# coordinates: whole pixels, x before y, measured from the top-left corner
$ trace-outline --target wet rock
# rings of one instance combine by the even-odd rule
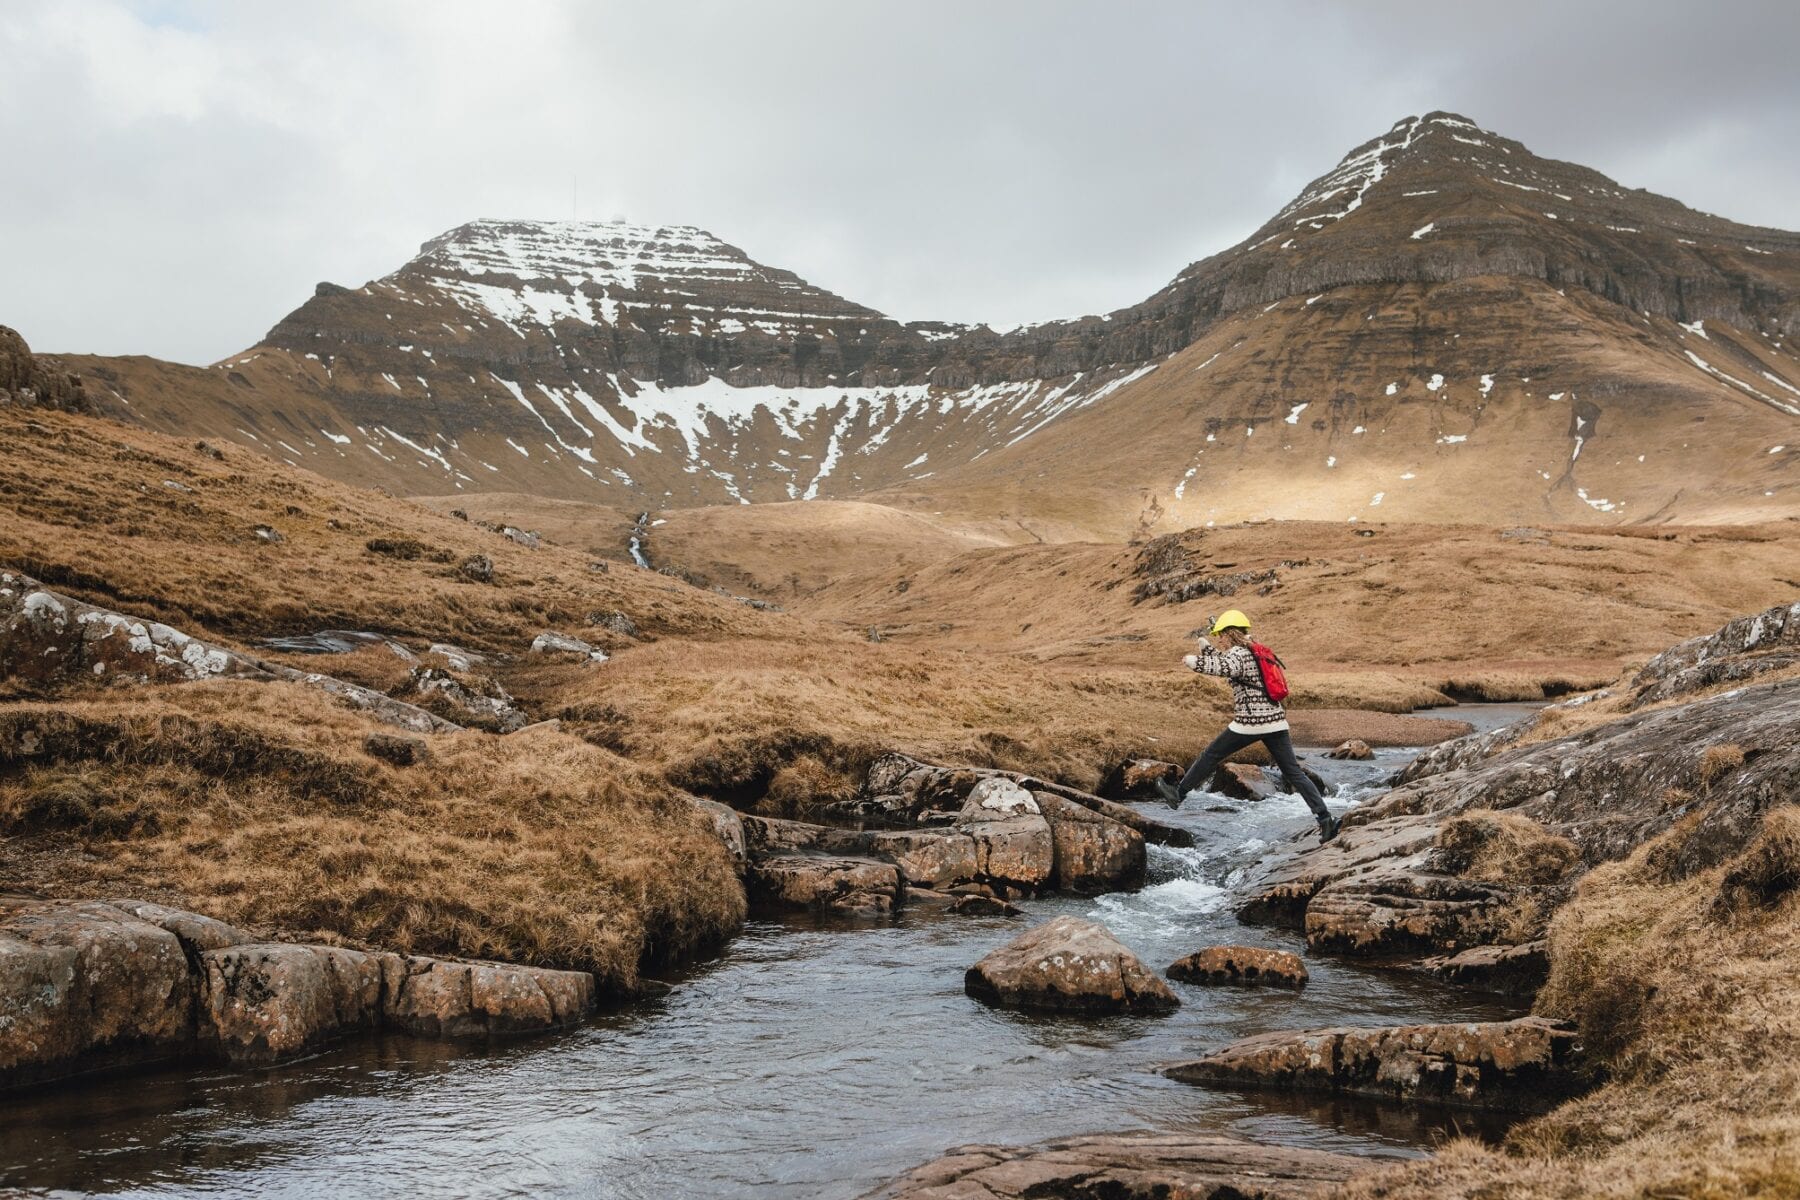
[[[1359,739],[1351,739],[1342,743],[1326,754],[1328,758],[1340,760],[1363,761],[1373,758],[1373,752],[1366,742]]]
[[[232,1063],[265,1064],[302,1054],[346,1034],[375,1028],[381,1019],[382,971],[377,957],[350,949],[277,943],[252,943],[203,952],[199,960],[198,1034],[201,1045]]]
[[[193,1038],[194,985],[185,951],[177,934],[102,903],[0,900],[0,1089],[120,1067],[168,1061],[186,1052]]]
[[[1138,1131],[1115,1134],[1088,1134],[1019,1147],[964,1145],[869,1194],[868,1200],[1315,1200],[1334,1186],[1376,1166],[1374,1160],[1313,1150],[1265,1146],[1220,1134],[1202,1132],[1156,1133]]]
[[[1395,1100],[1542,1113],[1588,1086],[1591,1081],[1582,1068],[1576,1036],[1570,1028],[1545,1018],[1529,1017],[1507,1022],[1269,1032],[1236,1042],[1200,1059],[1164,1068],[1168,1077],[1195,1084],[1337,1092]]]
[[[406,767],[421,764],[431,757],[428,745],[423,738],[391,734],[371,733],[364,740],[364,751],[372,756],[395,766]]]
[[[752,902],[789,909],[829,910],[846,913],[876,915],[891,911],[900,898],[901,878],[894,864],[863,858],[804,853],[772,856],[752,862],[746,880]]]
[[[1334,841],[1311,847],[1293,856],[1275,861],[1245,887],[1235,911],[1243,922],[1303,930],[1308,904],[1321,889],[1333,881],[1363,875],[1397,861],[1422,867],[1435,845],[1438,827],[1435,821],[1406,817],[1396,817],[1349,827]]]
[[[975,998],[994,1006],[1064,1011],[1154,1013],[1170,1012],[1181,1003],[1171,990],[1101,924],[1064,915],[1031,930],[981,959],[965,974],[965,990]]]
[[[1539,940],[1515,946],[1497,945],[1478,946],[1453,955],[1432,957],[1421,961],[1420,967],[1447,983],[1479,990],[1512,995],[1533,995],[1542,987],[1548,976],[1549,966],[1546,942]]]
[[[1005,900],[990,895],[969,894],[955,897],[950,909],[959,915],[982,916],[1015,916],[1022,915],[1022,910]]]
[[[1099,789],[1106,794],[1132,800],[1149,800],[1159,798],[1155,786],[1160,780],[1175,784],[1182,774],[1182,767],[1177,764],[1149,758],[1136,758],[1127,761],[1119,767],[1115,777]]]
[[[596,1001],[594,979],[590,973],[507,964],[385,954],[379,956],[382,982],[381,1016],[388,1027],[427,1037],[501,1037],[543,1032],[577,1024],[593,1012]]]
[[[1260,767],[1251,764],[1227,762],[1217,768],[1205,786],[1207,791],[1242,801],[1259,801],[1279,793],[1269,781]]]
[[[974,881],[983,874],[979,850],[974,837],[963,831],[920,830],[883,832],[873,834],[867,842],[870,852],[892,861],[906,881],[913,886],[933,888]]]
[[[1049,825],[1053,850],[1053,869],[1049,885],[1058,890],[1080,894],[1096,894],[1133,887],[1142,881],[1146,866],[1146,850],[1143,835],[1107,817],[1045,791],[1037,791],[1032,793]]]
[[[1054,844],[1049,823],[1032,794],[1016,782],[1004,778],[992,777],[981,780],[970,792],[955,826],[975,841],[978,875],[985,879],[1034,889],[1048,883],[1054,867]]]
[[[1237,946],[1218,946],[1206,948],[1184,957],[1169,966],[1165,972],[1169,978],[1200,984],[1239,984],[1272,986],[1300,989],[1308,982],[1309,974],[1301,958],[1291,952],[1257,947]]]
[[[605,652],[580,639],[553,631],[544,631],[531,642],[530,651],[535,654],[561,654],[572,655],[597,663],[605,662],[608,658]]]
[[[491,584],[494,579],[494,564],[490,556],[482,554],[467,556],[458,566],[459,575],[472,582],[483,584]]]
[[[1492,940],[1510,895],[1509,889],[1408,867],[1397,863],[1357,877],[1334,881],[1319,889],[1306,905],[1304,923],[1308,946],[1313,950],[1368,956],[1385,956],[1465,948]]]

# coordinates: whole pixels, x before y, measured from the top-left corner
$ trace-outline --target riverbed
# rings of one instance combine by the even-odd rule
[[[1174,985],[1184,1005],[1170,1017],[1048,1018],[991,1010],[963,995],[963,970],[1028,926],[1065,913],[1101,920],[1156,970],[1200,946],[1229,942],[1304,950],[1299,934],[1239,925],[1228,893],[1263,857],[1311,842],[1314,824],[1297,796],[1246,804],[1197,794],[1171,819],[1195,832],[1193,849],[1151,848],[1150,881],[1139,893],[1029,901],[1015,918],[905,912],[883,923],[754,919],[719,957],[672,980],[668,996],[557,1036],[485,1049],[388,1036],[361,1040],[306,1061],[260,1072],[182,1069],[0,1099],[0,1189],[36,1194],[317,1196],[852,1197],[958,1143],[1027,1142],[1075,1132],[1140,1128],[1221,1130],[1264,1141],[1371,1155],[1416,1156],[1448,1132],[1495,1134],[1499,1127],[1466,1114],[1413,1112],[1373,1103],[1206,1090],[1163,1080],[1156,1067],[1251,1033],[1298,1026],[1505,1018],[1520,1010],[1499,1000],[1449,991],[1414,974],[1313,957],[1304,992]],[[1338,763],[1310,750],[1302,758],[1337,788],[1330,805],[1339,813],[1373,793],[1414,751],[1381,750],[1372,762]],[[1464,706],[1448,713],[1488,729],[1524,711],[1521,705]]]

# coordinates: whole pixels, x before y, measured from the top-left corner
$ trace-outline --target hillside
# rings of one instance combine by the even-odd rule
[[[437,237],[397,271],[356,289],[327,284],[254,347],[205,371],[136,359],[67,358],[107,411],[171,432],[229,439],[336,477],[418,496],[491,491],[549,496],[638,511],[738,502],[857,497],[961,522],[1043,522],[1054,537],[1127,535],[1254,518],[1590,523],[1760,520],[1791,515],[1800,399],[1800,234],[1737,225],[1548,158],[1450,113],[1408,118],[1347,156],[1246,241],[1192,265],[1145,302],[1110,314],[1013,330],[893,321],[690,228],[478,220]]]

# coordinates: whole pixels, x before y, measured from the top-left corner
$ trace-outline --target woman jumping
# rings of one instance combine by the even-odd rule
[[[1294,752],[1284,708],[1272,692],[1249,634],[1250,624],[1244,613],[1233,609],[1220,616],[1209,629],[1214,645],[1184,657],[1183,664],[1197,673],[1222,677],[1229,682],[1233,695],[1233,720],[1193,763],[1176,786],[1158,779],[1155,790],[1170,807],[1178,807],[1191,790],[1205,785],[1221,762],[1232,754],[1258,741],[1265,745],[1291,790],[1299,791],[1318,820],[1321,842],[1333,840],[1340,824],[1328,811],[1321,793],[1299,765]],[[1276,690],[1284,698],[1286,685]]]

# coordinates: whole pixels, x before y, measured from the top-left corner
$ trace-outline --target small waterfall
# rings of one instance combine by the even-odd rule
[[[628,543],[628,551],[634,563],[645,569],[652,569],[645,547],[650,518],[650,514],[646,511],[640,514]]]

